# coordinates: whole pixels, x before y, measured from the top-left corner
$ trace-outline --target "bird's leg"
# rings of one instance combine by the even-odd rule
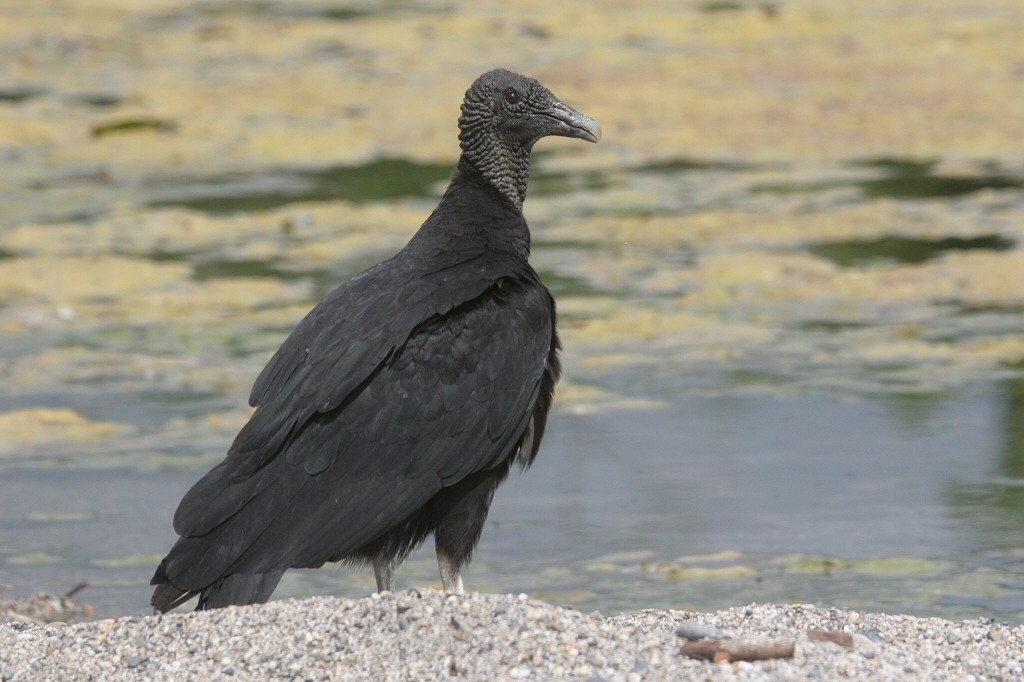
[[[495,489],[507,473],[510,457],[504,466],[470,475],[451,487],[446,488],[432,500],[438,521],[435,531],[435,546],[443,587],[447,592],[463,593],[462,570],[469,561],[481,534]]]
[[[464,593],[464,588],[461,573],[461,566],[460,562],[456,562],[450,555],[438,548],[437,551],[437,558],[444,591],[460,594]]]
[[[378,592],[390,591],[394,591],[394,572],[397,562],[393,559],[378,559],[374,560],[374,573]]]

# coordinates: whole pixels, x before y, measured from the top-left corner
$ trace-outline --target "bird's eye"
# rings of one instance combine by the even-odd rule
[[[521,94],[516,90],[511,88],[506,90],[504,94],[504,99],[507,104],[511,105],[515,105],[521,101]]]

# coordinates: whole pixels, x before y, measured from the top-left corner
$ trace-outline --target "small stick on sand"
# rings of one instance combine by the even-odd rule
[[[688,642],[683,644],[680,650],[683,655],[691,658],[716,662],[749,661],[784,658],[791,658],[794,654],[795,643],[791,641],[751,643],[743,643],[723,642],[719,640]]]
[[[840,631],[830,631],[813,629],[815,630],[807,630],[806,634],[809,640],[814,641],[827,641],[846,648],[853,648],[854,644],[853,635],[849,633]]]
[[[67,592],[65,593],[64,598],[71,598],[79,592],[85,588],[89,587],[89,583],[86,581],[81,581],[75,586]]]

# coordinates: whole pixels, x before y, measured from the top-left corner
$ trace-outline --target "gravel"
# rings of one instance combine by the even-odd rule
[[[655,610],[606,618],[515,595],[476,594],[452,595],[430,590],[411,590],[352,600],[323,597],[209,611],[36,626],[14,621],[0,625],[0,678],[4,680],[420,680],[570,680],[620,682],[648,680],[1015,680],[1024,679],[1024,626],[1006,626],[987,619],[953,622],[934,618],[873,614],[804,605],[749,605],[712,614]],[[793,658],[717,663],[693,659],[679,653],[688,637],[708,637],[739,648],[795,641]]]

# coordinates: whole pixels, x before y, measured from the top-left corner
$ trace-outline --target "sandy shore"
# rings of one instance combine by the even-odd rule
[[[1007,626],[985,619],[955,622],[932,618],[860,613],[805,605],[751,605],[710,614],[655,610],[606,618],[515,595],[470,594],[458,596],[427,590],[412,590],[354,600],[315,598],[211,611],[37,626],[12,621],[0,626],[0,679],[5,680],[272,680],[433,680],[455,678],[474,680],[779,680],[1011,680],[1024,678],[1024,626]],[[795,644],[791,657],[752,661],[712,662],[687,657],[679,651],[688,639],[719,640],[725,648],[768,651],[775,645]]]

